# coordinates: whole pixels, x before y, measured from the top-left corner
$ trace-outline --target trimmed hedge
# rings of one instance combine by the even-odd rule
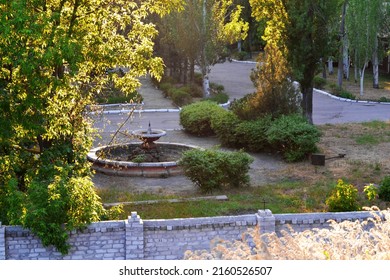
[[[232,187],[236,188],[246,186],[249,184],[250,179],[248,173],[250,165],[253,161],[253,158],[247,154],[241,151],[237,152],[224,152],[216,149],[198,150],[197,149],[185,152],[178,164],[183,168],[185,174],[194,184],[200,188],[202,192],[209,193],[215,190],[227,187]]]
[[[320,132],[316,127],[310,124],[300,115],[289,115],[285,116],[282,116],[273,121],[266,133],[268,142],[272,145],[272,150],[281,152],[284,158],[289,162],[293,162],[301,160],[307,155],[317,151],[316,143],[320,140]]]
[[[225,110],[217,104],[213,102],[207,101],[201,101],[183,107],[180,113],[180,123],[187,132],[194,135],[199,136],[207,136],[214,135],[214,131],[211,127],[211,120],[212,116]]]
[[[232,147],[238,147],[239,142],[235,134],[236,129],[239,125],[241,121],[233,112],[225,110],[219,110],[211,116],[211,128],[216,135],[223,146]]]

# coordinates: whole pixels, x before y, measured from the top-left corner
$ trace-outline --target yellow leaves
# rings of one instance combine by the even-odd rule
[[[267,24],[263,38],[267,43],[271,43],[277,45],[275,46],[280,46],[284,45],[283,39],[283,33],[285,29],[286,24],[288,21],[288,15],[285,8],[282,0],[249,0],[252,8],[252,16],[259,20],[267,19]]]
[[[249,23],[245,22],[241,19],[242,8],[243,7],[238,5],[235,10],[231,12],[230,17],[230,21],[226,23],[223,27],[223,32],[228,42],[231,44],[240,40],[244,40],[247,36],[247,35],[249,28]]]

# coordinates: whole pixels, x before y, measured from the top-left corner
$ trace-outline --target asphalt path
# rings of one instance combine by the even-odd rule
[[[313,98],[313,122],[316,124],[331,124],[357,122],[362,122],[375,120],[390,121],[390,105],[375,103],[361,103],[339,100],[315,91]],[[210,81],[223,85],[231,100],[242,97],[247,94],[256,91],[250,79],[250,74],[255,65],[254,63],[232,62],[226,62],[213,66],[209,75]],[[130,133],[132,130],[141,129],[146,129],[150,121],[152,128],[168,130],[178,130],[182,128],[179,122],[179,115],[178,111],[162,112],[159,110],[154,110],[148,106],[148,110],[141,113],[135,113],[131,119],[121,128],[122,134]],[[129,116],[126,112],[119,113],[105,114],[93,116],[94,121],[94,125],[104,137],[103,143],[106,143],[111,136]],[[166,108],[167,100],[154,88],[149,91],[152,96],[153,104],[159,104],[159,98]],[[143,95],[148,93],[147,87],[143,89]]]

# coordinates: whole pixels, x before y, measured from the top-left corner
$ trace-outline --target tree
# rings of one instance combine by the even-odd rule
[[[40,237],[44,245],[55,245],[60,252],[67,253],[69,247],[66,242],[68,231],[82,227],[106,214],[98,197],[95,193],[91,179],[90,165],[85,157],[92,145],[91,125],[85,114],[85,106],[93,102],[93,97],[111,81],[125,93],[132,93],[140,84],[138,77],[147,73],[159,78],[163,70],[162,60],[153,56],[153,39],[156,34],[155,26],[147,22],[147,17],[154,13],[162,15],[179,6],[180,1],[156,0],[135,1],[112,0],[16,0],[12,1],[0,0],[0,109],[0,220],[5,224],[20,224],[29,228]],[[120,66],[130,70],[123,76],[115,73],[108,74],[106,70]]]
[[[360,95],[363,96],[364,92],[364,75],[369,62],[373,59],[373,64],[378,66],[378,59],[377,55],[378,49],[378,34],[380,27],[382,11],[383,11],[383,0],[350,0],[348,6],[346,21],[349,35],[350,46],[352,50],[354,63],[359,72],[360,88]],[[378,81],[374,82],[374,87],[379,86]],[[377,69],[374,66],[374,74]]]
[[[253,9],[253,15],[258,19],[266,17],[268,21],[267,25],[269,37],[273,41],[277,41],[277,44],[286,56],[288,63],[292,70],[294,79],[299,82],[302,93],[302,107],[304,116],[312,123],[313,97],[313,80],[320,65],[321,58],[328,57],[331,48],[329,26],[336,14],[337,0],[324,1],[316,0],[294,1],[272,0],[265,0],[259,1],[251,0],[251,4]],[[277,19],[270,19],[275,16]],[[273,29],[273,33],[269,31]]]
[[[245,39],[249,25],[241,19],[242,6],[238,5],[234,5],[233,0],[215,1],[217,0],[186,0],[184,11],[170,14],[162,23],[167,34],[165,38],[174,49],[175,53],[179,54],[179,62],[184,61],[184,65],[188,65],[188,60],[190,63],[190,71],[193,72],[195,64],[199,66],[203,79],[204,96],[210,95],[208,75],[211,66],[218,62],[222,55],[226,55],[226,45]],[[187,67],[183,70],[187,72]]]

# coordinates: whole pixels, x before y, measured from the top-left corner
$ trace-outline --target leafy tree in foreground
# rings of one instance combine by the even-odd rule
[[[163,69],[163,60],[153,57],[153,39],[156,34],[155,26],[147,22],[147,17],[153,13],[162,15],[179,6],[181,1],[155,0],[136,1],[116,0],[0,0],[0,7],[0,171],[0,220],[5,224],[20,224],[29,228],[40,237],[44,245],[55,245],[60,252],[67,254],[69,247],[66,243],[68,231],[97,220],[105,213],[99,198],[94,192],[89,164],[85,157],[92,144],[90,124],[84,114],[85,105],[92,103],[94,95],[102,90],[110,80],[125,93],[132,93],[140,84],[137,77],[149,73],[159,79]],[[123,77],[114,73],[107,75],[107,69],[122,66],[129,70]]]

